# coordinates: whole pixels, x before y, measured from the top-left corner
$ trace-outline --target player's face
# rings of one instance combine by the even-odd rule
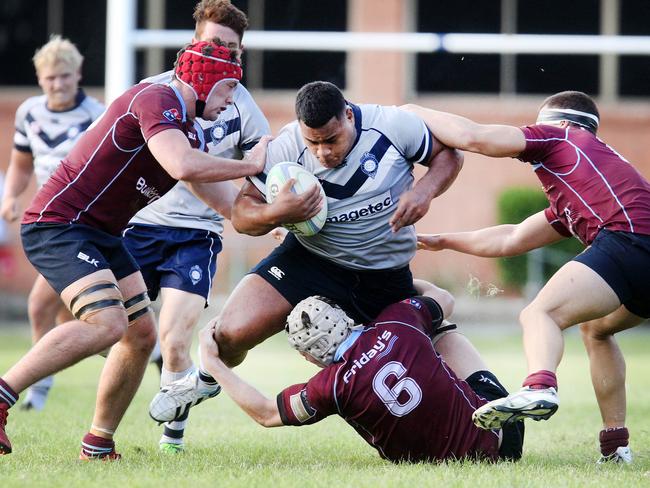
[[[208,98],[205,107],[202,118],[206,120],[216,120],[221,112],[226,111],[227,106],[233,103],[234,92],[238,82],[234,80],[229,80],[227,81],[223,81],[217,84]]]
[[[310,128],[301,121],[299,122],[303,138],[309,150],[319,161],[321,165],[327,168],[334,168],[340,165],[351,149],[356,137],[353,112],[350,108],[346,108],[345,115],[339,119],[334,117],[322,127],[318,128]]]
[[[208,21],[207,21],[201,26],[198,39],[194,38],[192,42],[201,41],[211,41],[216,37],[226,44],[227,47],[238,51],[238,60],[241,61],[241,53],[242,49],[241,40],[238,34],[230,28],[223,25]]]
[[[57,111],[66,110],[73,107],[75,103],[75,98],[78,91],[81,73],[64,63],[57,63],[52,65],[48,65],[41,68],[38,73],[38,82],[43,91],[46,96],[48,109]]]

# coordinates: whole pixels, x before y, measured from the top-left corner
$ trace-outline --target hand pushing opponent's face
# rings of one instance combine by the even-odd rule
[[[319,161],[321,165],[327,168],[333,168],[338,167],[342,163],[352,147],[356,138],[356,134],[354,116],[352,110],[348,107],[340,118],[332,117],[324,126],[317,128],[313,128],[306,125],[303,121],[299,121],[301,132],[306,145],[309,150]]]

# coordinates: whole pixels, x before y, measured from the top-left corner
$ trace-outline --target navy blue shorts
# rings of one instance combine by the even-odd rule
[[[589,267],[601,276],[615,292],[623,305],[632,313],[643,318],[650,318],[650,243],[650,236],[619,231],[612,232],[602,228],[590,246],[584,251],[573,259]]]
[[[344,309],[349,316],[359,323],[372,320],[387,306],[418,294],[413,285],[413,278],[408,265],[398,269],[371,271],[361,271],[344,268],[305,249],[290,232],[281,245],[254,267],[251,271],[264,279],[294,306],[302,300],[313,295],[321,295],[332,299]]]
[[[155,300],[163,287],[176,289],[199,295],[208,301],[217,265],[217,255],[222,249],[221,238],[215,233],[205,230],[136,224],[128,227],[123,234],[124,243],[139,265],[148,289],[151,300]]]
[[[21,225],[21,237],[26,256],[37,270],[59,294],[68,286],[83,277],[102,269],[111,269],[117,281],[139,270],[138,265],[126,249],[121,238],[81,224],[32,223]]]

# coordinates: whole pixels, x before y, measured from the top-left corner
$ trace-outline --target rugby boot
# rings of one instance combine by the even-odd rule
[[[181,419],[188,412],[190,408],[200,403],[206,399],[215,397],[220,393],[221,389],[219,384],[208,385],[199,380],[198,372],[193,372],[181,379],[164,386],[156,395],[150,404],[149,411],[151,418],[160,423],[173,421]]]
[[[602,455],[596,464],[598,465],[609,464],[620,464],[625,465],[632,464],[633,458],[631,450],[628,446],[621,446],[616,449],[616,451],[608,456]]]
[[[556,412],[559,406],[559,399],[555,388],[537,389],[526,387],[506,397],[494,400],[483,405],[472,414],[473,423],[480,428],[487,430],[500,429],[503,425],[525,419],[546,420]]]
[[[6,428],[7,418],[9,414],[8,410],[8,406],[5,402],[0,402],[0,455],[8,454],[12,452],[11,444],[6,433]]]

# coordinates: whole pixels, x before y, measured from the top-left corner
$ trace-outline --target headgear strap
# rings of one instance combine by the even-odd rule
[[[599,119],[596,115],[580,111],[567,108],[546,108],[540,111],[536,123],[538,124],[542,124],[546,122],[557,122],[565,120],[583,127],[595,134],[596,134],[599,124]]]
[[[174,71],[177,79],[192,89],[196,96],[196,115],[201,118],[207,100],[216,86],[223,81],[240,81],[242,77],[242,71],[241,64],[236,61],[231,50],[224,46],[220,46],[213,42],[202,41],[185,46],[179,53],[175,64]]]

